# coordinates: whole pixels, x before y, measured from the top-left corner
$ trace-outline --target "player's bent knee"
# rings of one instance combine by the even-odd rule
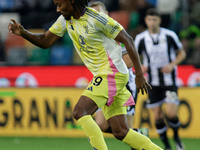
[[[168,118],[174,118],[178,115],[176,113],[172,112],[168,112],[170,111],[166,112],[165,116]]]
[[[113,134],[115,137],[116,138],[119,140],[123,140],[127,134],[128,132],[128,130],[124,130],[126,129],[119,131],[113,131]]]
[[[160,114],[156,114],[154,115],[155,121],[159,120],[164,119],[164,116]]]
[[[78,109],[74,109],[73,112],[73,116],[76,120],[80,119],[83,115]]]
[[[108,128],[104,123],[96,121],[97,124],[103,132],[106,132]]]

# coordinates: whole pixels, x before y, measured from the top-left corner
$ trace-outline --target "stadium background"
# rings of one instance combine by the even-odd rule
[[[21,38],[13,35],[9,36],[7,27],[11,17],[20,22],[23,26],[33,32],[43,32],[49,28],[59,15],[55,12],[56,8],[51,0],[0,0],[0,149],[6,150],[17,149],[49,149],[47,150],[64,149],[91,149],[81,129],[72,118],[72,110],[82,92],[91,79],[92,75],[83,64],[73,47],[72,43],[67,34],[51,48],[43,50],[33,45]],[[143,19],[146,10],[151,7],[156,7],[162,12],[162,26],[174,30],[179,36],[187,53],[187,57],[183,63],[178,66],[178,83],[180,87],[179,94],[181,105],[179,111],[182,127],[179,134],[183,137],[187,150],[198,150],[200,146],[200,120],[198,115],[200,114],[200,30],[200,10],[200,0],[101,0],[106,4],[110,16],[120,22],[133,38],[138,33],[145,29],[145,25]],[[153,118],[151,114],[145,107],[146,96],[139,96],[134,124],[135,127],[146,127],[150,129],[150,138],[157,143],[161,145],[152,122]],[[126,145],[112,138],[112,136],[105,134],[109,149],[130,149]],[[170,130],[169,135],[173,136]]]

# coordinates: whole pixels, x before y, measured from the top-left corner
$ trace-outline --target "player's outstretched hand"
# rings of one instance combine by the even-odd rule
[[[145,90],[146,93],[148,93],[147,87],[148,88],[152,89],[151,85],[147,82],[147,80],[143,74],[139,75],[136,75],[135,82],[136,82],[137,92],[139,93],[141,91],[143,96]]]
[[[21,36],[24,31],[24,29],[22,25],[18,23],[13,19],[11,19],[11,21],[8,26],[9,33],[11,34],[15,34]]]

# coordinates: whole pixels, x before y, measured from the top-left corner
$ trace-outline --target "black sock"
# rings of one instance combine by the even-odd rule
[[[178,130],[180,128],[173,128],[174,134],[174,139],[176,143],[177,144],[182,148],[183,147],[180,137],[179,139]]]
[[[165,146],[165,148],[171,148],[171,147],[168,140],[166,131],[162,133],[161,132],[160,137]]]
[[[178,133],[178,130],[180,126],[180,123],[178,117],[171,118],[167,118],[166,116],[166,119],[170,128],[172,128],[174,133],[174,140],[178,143],[180,144],[181,143],[180,140]]]
[[[178,128],[173,128],[174,134],[174,139],[178,139],[179,137],[178,132]]]
[[[167,128],[165,123],[163,119],[158,119],[160,120],[156,120],[156,125],[157,131],[160,136],[160,138],[164,144],[165,146],[165,148],[171,148],[170,144],[169,144],[166,131],[167,131]]]
[[[138,132],[140,131],[136,128],[133,128],[134,131]]]

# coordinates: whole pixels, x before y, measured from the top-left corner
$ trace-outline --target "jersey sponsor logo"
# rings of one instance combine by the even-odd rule
[[[87,47],[85,48],[80,48],[80,52],[85,52],[89,54],[89,53],[92,54],[90,53],[95,53],[95,51],[91,51],[87,49],[90,49]]]
[[[79,36],[78,40],[80,45],[82,45],[82,46],[86,44],[86,42],[83,36],[79,35]]]
[[[80,34],[78,39],[80,46],[80,50],[79,48],[80,52],[85,52],[89,54],[90,53],[95,53],[95,51],[91,51],[91,48],[90,47],[86,45],[86,41],[82,35],[81,36]]]

